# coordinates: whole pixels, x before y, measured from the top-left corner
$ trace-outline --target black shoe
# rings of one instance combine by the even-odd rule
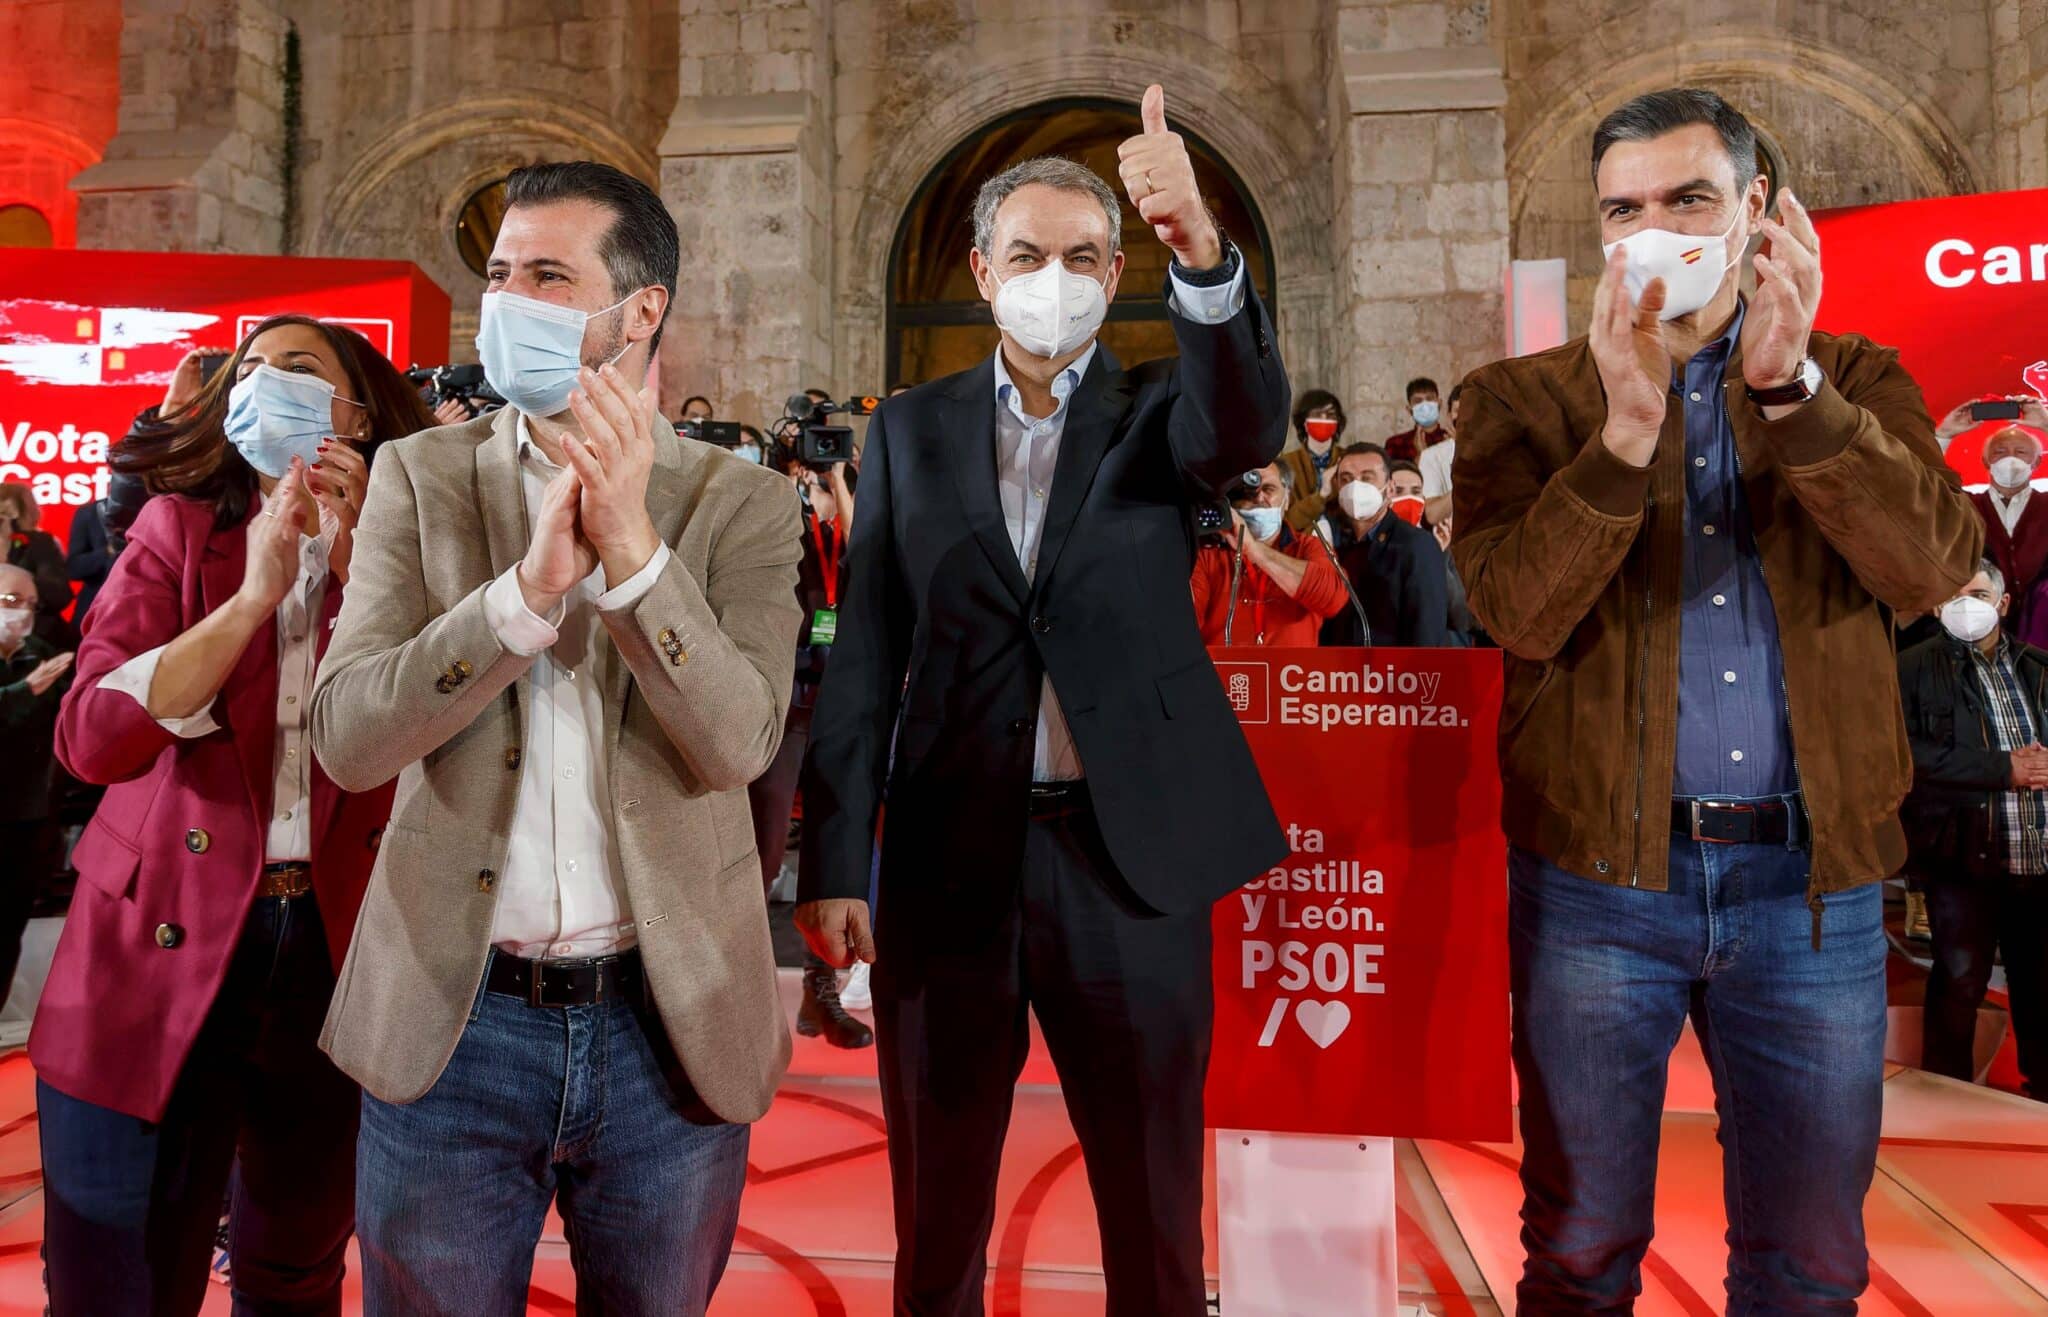
[[[822,1037],[832,1046],[850,1050],[870,1047],[874,1041],[872,1030],[864,1023],[847,1013],[839,1001],[837,974],[830,966],[808,965],[804,972],[804,997],[797,1019],[796,1029],[801,1036]]]

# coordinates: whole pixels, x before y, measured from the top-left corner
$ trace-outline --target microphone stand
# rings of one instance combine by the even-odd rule
[[[1234,621],[1242,577],[1244,558],[1242,543],[1242,535],[1244,531],[1240,530],[1238,539],[1233,546],[1233,555],[1229,602],[1226,615],[1226,622],[1224,630],[1224,647],[1231,647]]]
[[[1342,582],[1355,614],[1361,625],[1364,647],[1370,648],[1372,644],[1372,632],[1364,610],[1346,571],[1337,557],[1327,521],[1319,517],[1315,523],[1316,537]]]

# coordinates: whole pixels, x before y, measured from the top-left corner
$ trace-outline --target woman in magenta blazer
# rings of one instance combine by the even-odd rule
[[[370,458],[379,443],[432,425],[416,391],[355,332],[284,315],[263,322],[203,388],[196,355],[179,368],[157,427],[115,448],[115,469],[144,476],[153,492],[91,613],[57,729],[57,755],[78,778],[110,788],[74,853],[80,882],[29,1041],[38,1080],[49,1292],[57,1313],[191,1314],[199,1311],[229,1167],[236,1168],[229,1233],[236,1312],[338,1312],[344,1249],[351,1230],[358,1091],[317,1049],[317,1038],[390,806],[391,787],[357,796],[335,789],[313,761],[304,719],[315,669],[340,606]]]

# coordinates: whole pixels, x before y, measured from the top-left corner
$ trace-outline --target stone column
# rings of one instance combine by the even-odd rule
[[[269,0],[126,0],[121,33],[119,126],[100,163],[74,177],[70,186],[78,197],[79,247],[272,254],[281,248],[284,199],[280,184],[283,21]]]
[[[1994,101],[1995,185],[2003,189],[2048,188],[2048,0],[1991,0],[1991,67]]]
[[[793,0],[755,4],[743,12],[713,12],[713,0],[683,0],[678,102],[660,147],[661,188],[681,234],[682,272],[663,350],[662,395],[669,411],[692,392],[711,398],[720,415],[755,421],[781,415],[783,398],[812,386],[839,393],[845,383],[830,378],[832,130],[829,0]]]
[[[1337,188],[1339,375],[1355,438],[1378,439],[1404,423],[1404,381],[1420,374],[1436,378],[1447,392],[1464,373],[1503,354],[1502,304],[1510,232],[1502,107],[1507,99],[1499,56],[1488,39],[1488,0],[1346,0],[1336,8],[1339,57],[1332,122],[1341,132],[1332,154]]]

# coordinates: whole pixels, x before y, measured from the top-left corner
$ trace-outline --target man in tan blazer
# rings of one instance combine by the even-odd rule
[[[515,171],[490,267],[477,344],[489,379],[511,404],[490,416],[397,441],[379,456],[355,540],[349,593],[312,698],[313,745],[329,775],[348,790],[398,778],[397,800],[322,1039],[336,1063],[365,1088],[356,1213],[368,1313],[522,1314],[534,1248],[551,1202],[565,1219],[582,1298],[610,1313],[702,1313],[719,1279],[736,1230],[750,1122],[764,1113],[789,1060],[745,789],[771,762],[782,734],[797,634],[798,503],[786,481],[701,443],[679,439],[642,387],[679,266],[676,227],[651,189],[607,166],[576,162]]]

